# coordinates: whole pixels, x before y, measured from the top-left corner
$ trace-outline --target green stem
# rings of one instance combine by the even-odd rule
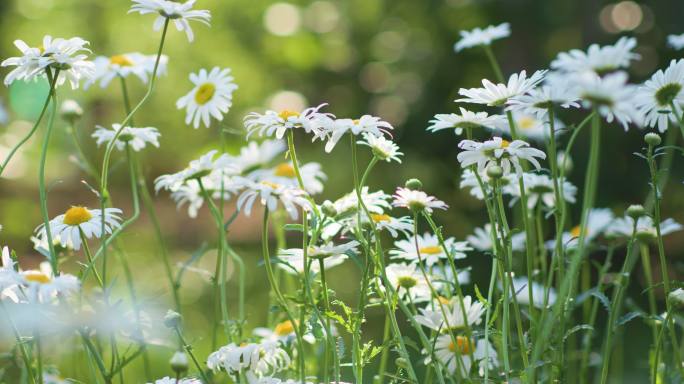
[[[491,66],[495,74],[497,81],[501,83],[505,81],[502,71],[496,58],[490,45],[483,45],[483,47],[487,56]]]
[[[173,329],[175,329],[176,333],[183,348],[190,357],[199,373],[204,383],[207,384],[211,383],[211,380],[207,376],[203,368],[194,354],[192,346],[188,344],[182,334],[181,329],[177,326]]]

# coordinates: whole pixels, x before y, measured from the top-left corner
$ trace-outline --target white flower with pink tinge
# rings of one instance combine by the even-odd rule
[[[456,156],[463,169],[476,164],[478,172],[483,172],[488,166],[497,165],[503,168],[504,175],[508,175],[513,167],[520,174],[523,170],[519,160],[523,159],[528,161],[538,170],[541,166],[536,158],[545,159],[546,157],[545,153],[540,150],[531,147],[527,142],[520,140],[515,140],[510,142],[499,137],[494,137],[493,139],[483,142],[479,142],[471,140],[463,140],[458,145],[463,151]]]
[[[393,206],[407,208],[413,211],[424,211],[428,213],[432,213],[434,209],[439,209],[446,210],[449,206],[442,201],[419,190],[413,190],[408,188],[398,187],[393,197]]]

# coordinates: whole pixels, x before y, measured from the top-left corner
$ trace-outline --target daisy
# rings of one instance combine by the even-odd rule
[[[554,184],[552,178],[545,174],[539,174],[528,172],[522,174],[524,189],[525,187],[528,208],[531,209],[541,203],[548,208],[554,208],[556,205],[554,190]],[[562,189],[562,199],[569,203],[574,203],[576,200],[577,187],[562,177],[559,181],[559,189]],[[514,197],[510,204],[514,204],[521,198],[520,183],[514,182],[503,187],[503,192]]]
[[[278,342],[265,340],[260,343],[244,343],[240,345],[233,343],[229,344],[210,354],[207,359],[207,367],[214,371],[225,370],[234,381],[241,373],[245,374],[249,382],[256,382],[260,377],[278,372],[287,369],[291,362],[289,355],[284,349],[280,348]]]
[[[526,71],[522,70],[519,74],[512,74],[507,83],[508,84],[495,84],[486,79],[481,80],[484,88],[459,89],[459,94],[466,97],[454,101],[468,103],[483,104],[491,106],[500,106],[505,104],[510,98],[524,94],[533,88],[543,80],[546,70],[541,71],[537,71],[528,79],[526,75]]]
[[[260,182],[264,181],[291,187],[299,187],[299,183],[292,162],[283,162],[272,168],[266,169],[261,169],[253,171],[246,177],[256,182]],[[304,187],[307,193],[312,194],[318,194],[322,192],[324,188],[324,183],[328,176],[322,171],[320,163],[313,162],[304,164],[299,167],[300,173]]]
[[[370,147],[374,156],[381,160],[389,162],[394,161],[401,163],[400,156],[403,156],[403,153],[399,151],[399,146],[390,140],[387,139],[382,136],[376,136],[368,133],[364,133],[362,142],[361,140],[356,143]]]
[[[407,297],[414,302],[421,302],[430,300],[431,296],[431,292],[428,283],[423,275],[417,268],[416,264],[394,263],[386,266],[385,271],[388,281],[399,294],[403,298]]]
[[[489,115],[485,112],[472,112],[460,107],[460,115],[455,113],[447,114],[438,114],[430,121],[431,125],[426,129],[429,131],[434,132],[445,129],[454,129],[454,133],[457,135],[461,135],[464,129],[473,128],[493,128],[506,122],[505,116],[497,115]]]
[[[481,228],[479,227],[474,229],[474,234],[466,236],[467,242],[475,249],[482,252],[490,252],[493,250],[492,235],[492,228],[491,224],[485,224],[485,226]],[[511,247],[513,251],[521,251],[525,250],[525,246],[526,236],[524,232],[519,232],[514,234],[510,237],[511,241]],[[499,238],[499,233],[494,235]]]
[[[644,124],[651,127],[657,127],[660,132],[665,132],[668,127],[668,121],[676,124],[679,120],[677,116],[678,111],[672,111],[672,105],[681,106],[684,102],[684,60],[672,60],[667,69],[658,71],[638,89],[636,96],[634,98],[634,103],[644,116]]]
[[[562,72],[571,73],[579,73],[592,72],[597,74],[601,74],[612,71],[629,67],[631,61],[641,57],[632,51],[636,47],[637,43],[635,38],[622,37],[613,45],[609,45],[601,47],[597,44],[590,45],[586,52],[578,49],[574,49],[568,52],[561,52],[551,64],[551,68]]]
[[[427,232],[423,235],[416,235],[414,239],[400,240],[395,242],[394,245],[397,249],[390,250],[391,259],[400,259],[408,261],[413,264],[417,264],[421,260],[425,262],[429,268],[441,260],[448,260],[450,255],[454,259],[462,259],[467,256],[465,252],[473,250],[469,247],[467,242],[458,242],[452,237],[444,239],[444,246],[449,251],[449,255],[445,252],[436,235]]]
[[[463,140],[458,145],[463,151],[458,154],[457,158],[463,168],[477,164],[477,172],[482,172],[488,167],[492,165],[497,165],[502,167],[505,175],[510,173],[512,166],[518,173],[522,173],[521,159],[527,160],[538,170],[541,166],[536,158],[545,159],[546,157],[545,153],[537,149],[531,147],[527,142],[520,140],[516,140],[509,142],[498,137],[495,137],[490,140],[481,143],[471,140]]]
[[[393,197],[392,205],[396,207],[403,207],[411,210],[415,212],[419,212],[424,211],[428,213],[432,213],[434,209],[439,209],[446,210],[449,206],[442,201],[435,198],[435,197],[427,195],[424,191],[414,190],[402,187],[398,187]]]
[[[680,34],[682,35],[668,35],[667,38],[667,42],[669,46],[676,50],[681,50],[684,46],[684,34]]]
[[[171,191],[171,198],[176,202],[178,210],[187,203],[188,207],[188,214],[190,218],[196,218],[205,200],[205,194],[202,190],[202,187],[213,200],[228,200],[231,196],[240,192],[243,187],[236,179],[228,175],[222,174],[221,170],[214,170],[209,175],[202,177],[202,183],[201,187],[197,179],[187,180],[181,185]]]
[[[11,257],[9,248],[5,246],[2,249],[1,253],[0,278],[0,300],[7,298],[15,302],[19,302],[18,295],[19,292],[18,287],[21,283],[23,279],[22,278],[17,271],[16,263]]]
[[[298,188],[285,186],[278,184],[265,181],[259,182],[255,182],[248,179],[241,179],[240,183],[245,188],[238,198],[237,203],[238,210],[249,216],[254,203],[258,196],[261,204],[269,209],[269,211],[274,212],[280,203],[293,220],[298,219],[298,209],[300,208],[306,211],[311,209],[311,202],[309,201],[307,192]]]
[[[587,244],[604,233],[609,226],[615,219],[614,215],[610,209],[606,208],[594,208],[589,212],[587,220],[587,228],[585,237],[585,241]],[[573,248],[577,246],[579,237],[581,233],[581,229],[580,225],[577,225],[568,232],[564,232],[562,236],[562,241],[565,246],[569,248]],[[547,242],[547,248],[552,249],[555,245],[554,240]]]
[[[55,276],[49,262],[42,262],[38,270],[26,270],[20,272],[21,284],[26,287],[25,292],[30,302],[48,303],[58,296],[67,296],[74,292],[78,291],[80,287],[80,282],[77,277],[69,274],[62,274]]]
[[[489,26],[483,29],[479,28],[476,28],[470,31],[460,31],[461,39],[454,45],[454,49],[457,53],[464,49],[479,46],[486,46],[491,45],[492,41],[504,38],[510,36],[510,23],[503,23],[496,26]]]
[[[582,100],[582,105],[586,108],[596,108],[601,115],[610,123],[615,120],[619,123],[627,130],[630,123],[640,124],[643,117],[635,110],[634,96],[636,92],[636,87],[627,83],[627,74],[624,72],[616,72],[607,75],[603,78],[593,73],[586,73],[575,78],[577,88],[576,91]]]
[[[325,147],[326,152],[330,153],[339,140],[348,132],[355,136],[364,135],[368,135],[376,137],[381,137],[387,134],[388,135],[393,128],[391,124],[385,121],[381,120],[381,118],[369,115],[364,115],[357,119],[333,119],[329,117],[322,117],[321,123],[327,132],[328,140]]]
[[[391,205],[388,200],[392,197],[386,194],[381,190],[373,192],[369,192],[369,188],[364,186],[360,193],[361,199],[368,210],[370,214],[384,214],[385,211],[391,209]],[[357,216],[358,208],[359,206],[357,194],[354,190],[346,194],[332,203],[336,213],[335,219],[339,220],[353,216]]]
[[[460,376],[468,377],[473,361],[477,362],[480,366],[478,372],[483,377],[485,369],[483,365],[487,355],[489,356],[488,367],[491,371],[498,366],[498,357],[494,346],[489,342],[483,339],[478,340],[476,343],[464,336],[456,336],[456,345],[450,335],[441,335],[437,337],[434,345],[436,358],[442,362],[451,374],[454,374],[458,368]]]
[[[199,127],[201,121],[209,129],[212,117],[219,121],[223,121],[223,116],[227,113],[232,105],[232,98],[233,92],[239,87],[233,82],[234,78],[230,74],[231,69],[227,68],[222,69],[218,67],[213,67],[210,72],[203,68],[197,73],[190,73],[190,81],[194,84],[194,88],[187,94],[177,100],[176,105],[178,109],[186,108],[186,116],[185,123],[189,125],[191,122],[195,129]]]
[[[461,178],[459,186],[461,188],[470,188],[470,195],[480,200],[484,200],[485,194],[488,195],[492,194],[491,180],[486,171],[478,172],[477,174],[471,169],[465,169],[461,175]],[[502,177],[499,182],[504,188],[513,182],[518,182],[515,178],[515,174],[509,174]],[[479,180],[477,179],[479,174]]]
[[[165,189],[171,191],[177,190],[188,181],[194,179],[201,179],[204,181],[207,177],[217,173],[231,175],[236,173],[236,169],[232,164],[229,157],[225,154],[215,158],[218,150],[211,150],[198,159],[192,160],[186,168],[174,174],[163,175],[158,177],[155,181],[155,189],[157,192],[161,189]]]
[[[625,216],[616,219],[609,224],[605,229],[606,236],[611,237],[618,237],[631,238],[634,225],[634,219],[629,216]],[[638,238],[645,240],[653,240],[657,239],[657,233],[655,225],[652,218],[648,216],[643,216],[638,219],[636,229]],[[659,226],[661,235],[664,236],[684,229],[684,226],[678,223],[671,218],[669,218],[661,222]]]
[[[167,377],[155,380],[156,381],[152,384],[202,384],[201,380],[194,378],[185,378],[177,380],[176,378]]]
[[[102,222],[104,216],[104,231],[109,234],[121,225],[121,210],[116,208],[105,208],[104,212],[99,209],[91,209],[81,206],[72,206],[63,214],[57,216],[49,222],[50,233],[60,237],[63,246],[71,246],[75,250],[79,250],[83,239],[98,238],[102,236]],[[43,223],[35,229],[38,237],[47,237],[45,225]]]
[[[238,174],[245,176],[255,170],[267,167],[277,156],[282,154],[286,150],[286,146],[282,141],[272,140],[266,140],[260,143],[253,141],[248,142],[248,144],[240,149],[239,155],[231,157],[231,163],[237,168]]]
[[[342,264],[348,258],[348,254],[357,252],[357,248],[359,244],[357,241],[351,241],[344,244],[336,245],[330,243],[320,246],[313,246],[308,248],[307,256],[310,261],[308,269],[315,274],[320,272],[320,264],[317,259],[322,259],[326,270],[332,267]],[[279,264],[279,267],[290,273],[295,273],[300,274],[304,273],[303,256],[303,250],[300,248],[284,249],[279,252],[278,256],[286,265]]]
[[[405,236],[409,237],[413,230],[413,220],[410,216],[394,217],[387,214],[377,214],[371,213],[369,221],[366,215],[362,215],[362,224],[368,224],[371,220],[375,225],[377,230],[380,231],[384,230],[388,231],[393,238],[395,238],[401,233]]]
[[[470,296],[464,296],[462,306],[457,295],[442,303],[440,299],[441,308],[419,308],[420,314],[413,317],[419,324],[438,332],[446,332],[449,330],[461,330],[467,326],[471,327],[480,324],[482,320],[481,318],[485,311],[485,305],[478,301],[474,301]],[[447,323],[443,322],[446,316]],[[464,309],[466,317],[463,316]]]
[[[141,15],[153,13],[158,13],[159,15],[155,20],[152,28],[156,31],[161,29],[167,21],[173,22],[177,30],[185,32],[189,42],[193,41],[194,35],[189,23],[191,21],[198,21],[208,26],[211,18],[211,13],[207,10],[193,10],[192,8],[196,0],[189,0],[184,3],[177,2],[169,0],[133,0],[134,3],[128,13],[138,12]]]
[[[245,126],[248,131],[247,137],[256,132],[261,136],[275,136],[278,140],[282,139],[287,130],[298,128],[303,128],[306,133],[312,133],[315,138],[325,139],[328,132],[328,126],[330,121],[334,116],[318,111],[327,104],[321,104],[319,106],[305,109],[301,112],[286,110],[278,112],[268,110],[263,114],[253,112],[247,115],[244,120]]]
[[[148,143],[158,148],[159,144],[158,139],[160,135],[159,131],[155,128],[151,127],[138,128],[130,127],[124,127],[120,134],[117,133],[122,129],[120,124],[113,124],[111,130],[101,126],[97,126],[95,131],[91,136],[96,139],[97,146],[100,146],[105,143],[109,143],[116,137],[115,147],[119,150],[125,150],[128,145],[136,152],[145,148]]]
[[[102,88],[107,87],[114,78],[126,78],[130,75],[137,76],[145,85],[148,81],[149,77],[153,72],[156,59],[156,55],[146,55],[136,52],[116,55],[109,57],[103,56],[99,56],[94,59],[95,70],[92,78],[87,81],[84,85],[86,89],[95,83],[99,81]],[[157,71],[158,74],[165,74],[168,61],[168,56],[161,54]]]
[[[37,77],[46,75],[46,69],[60,70],[56,85],[62,85],[68,80],[74,90],[78,87],[80,80],[89,78],[93,76],[95,68],[93,63],[86,60],[87,56],[84,52],[91,52],[86,47],[89,43],[78,36],[70,39],[54,38],[48,35],[43,38],[42,46],[38,48],[31,47],[21,40],[15,40],[14,44],[21,51],[22,56],[9,58],[3,61],[0,66],[16,66],[6,77],[4,81],[7,86],[15,80],[31,80]]]
[[[528,286],[530,282],[527,277],[522,276],[512,278],[512,288],[516,295],[516,299],[519,304],[526,305],[530,305]],[[533,306],[537,308],[544,308],[545,297],[547,288],[543,285],[533,281],[531,281],[532,286]],[[553,287],[548,287],[548,296],[547,307],[551,306],[555,303],[557,294]],[[503,285],[499,281],[499,289],[503,290]]]
[[[429,269],[433,277],[432,283],[436,290],[443,292],[451,292],[455,286],[455,281],[452,267],[443,265],[434,265]],[[469,284],[471,281],[470,269],[465,269],[463,270],[457,270],[458,283],[461,285]]]
[[[507,110],[516,111],[520,111],[526,114],[533,115],[540,120],[547,120],[546,116],[550,107],[560,106],[562,108],[579,108],[578,100],[571,91],[572,86],[566,76],[558,75],[554,73],[548,73],[544,84],[530,90],[526,93],[510,98],[507,102]]]
[[[253,330],[253,334],[262,338],[263,339],[271,341],[279,341],[283,343],[288,344],[294,340],[296,336],[295,329],[295,325],[291,320],[286,320],[275,325],[273,329],[270,328],[258,327]]]
[[[517,111],[512,113],[515,126],[517,130],[517,134],[527,139],[538,141],[546,141],[549,137],[550,132],[549,131],[548,119],[539,118],[535,115]],[[507,120],[499,123],[499,125],[495,128],[511,137],[511,135],[509,122]],[[554,118],[554,128],[557,136],[565,126],[560,120]]]

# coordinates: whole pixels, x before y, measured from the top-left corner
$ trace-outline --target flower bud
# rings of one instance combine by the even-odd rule
[[[187,355],[182,351],[176,351],[172,357],[169,362],[171,367],[173,371],[179,375],[183,375],[187,371],[189,366],[188,361]]]
[[[400,357],[395,359],[395,363],[397,367],[400,367],[405,369],[409,367],[408,361],[404,358]]]
[[[181,323],[182,319],[182,317],[179,313],[172,310],[168,310],[166,315],[165,316],[163,321],[164,325],[168,328],[174,329],[179,327]]]
[[[558,169],[564,170],[565,174],[569,174],[573,169],[574,165],[572,159],[569,154],[563,151],[559,151],[557,155],[557,163]]]
[[[677,288],[677,289],[673,291],[668,294],[668,299],[674,308],[681,309],[679,310],[684,309],[684,289],[680,288]]]
[[[410,178],[412,179],[408,179],[405,183],[405,187],[412,190],[421,190],[423,186],[422,182],[419,179],[415,178]]]
[[[652,132],[648,132],[644,137],[645,142],[650,146],[657,146],[661,144],[662,140],[660,136],[656,133]]]
[[[334,205],[330,200],[325,200],[321,207],[321,210],[326,216],[333,217],[337,215],[337,211]]]
[[[489,178],[494,179],[499,179],[504,176],[503,175],[503,168],[497,165],[491,165],[486,169],[486,173]]]
[[[75,100],[67,99],[61,104],[60,109],[60,114],[63,119],[72,123],[80,118],[83,114],[83,110],[79,104]]]
[[[628,216],[635,220],[636,220],[646,214],[645,210],[643,206],[639,204],[634,204],[636,205],[631,205],[627,208],[626,213]]]

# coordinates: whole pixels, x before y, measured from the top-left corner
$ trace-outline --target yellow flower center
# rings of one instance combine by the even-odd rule
[[[456,348],[458,347],[458,349],[462,355],[469,354],[474,350],[474,346],[472,345],[472,341],[468,340],[468,338],[461,336],[456,336],[456,346],[453,341],[449,345],[448,349],[452,352],[456,352]]]
[[[289,335],[294,332],[294,325],[290,320],[286,320],[286,321],[280,323],[276,325],[274,329],[274,333],[279,336],[285,336]]]
[[[274,189],[280,188],[279,187],[279,185],[275,183],[267,181],[262,181],[261,184],[265,185]]]
[[[377,223],[380,222],[388,222],[392,219],[391,218],[389,215],[385,214],[370,214],[371,217],[373,221]]]
[[[518,126],[522,129],[529,129],[533,128],[536,124],[536,120],[534,118],[527,116],[523,117],[518,120]]]
[[[419,252],[422,254],[430,254],[430,255],[434,254],[438,254],[442,252],[442,251],[441,247],[437,246],[429,246],[425,247],[419,248]]]
[[[352,120],[355,125],[357,125],[361,122],[360,121],[359,119],[355,119],[353,120]]]
[[[286,120],[290,117],[298,117],[300,113],[290,110],[285,109],[287,110],[282,110],[278,115],[281,119]]]
[[[292,178],[296,177],[296,175],[294,167],[288,163],[281,163],[275,167],[275,173],[274,171],[275,176]]]
[[[202,83],[198,88],[195,94],[195,100],[198,104],[203,105],[210,101],[213,97],[215,93],[216,89],[215,85],[212,83]]]
[[[440,304],[445,305],[450,305],[450,302],[446,297],[442,296],[438,296],[437,299]]]
[[[506,140],[502,140],[501,143],[501,148],[507,148],[510,144],[510,142]]]
[[[571,229],[570,233],[572,237],[579,237],[581,232],[581,227],[578,225]]]
[[[113,64],[121,66],[131,66],[134,64],[133,63],[129,58],[124,55],[115,55],[111,57],[110,58],[110,64]]]
[[[80,206],[73,206],[67,210],[64,216],[63,223],[67,225],[74,226],[79,225],[88,221],[93,217],[87,208]]]
[[[50,277],[44,273],[41,272],[36,270],[33,270],[29,271],[25,271],[23,277],[28,281],[37,283],[41,284],[45,284],[50,282]]]

